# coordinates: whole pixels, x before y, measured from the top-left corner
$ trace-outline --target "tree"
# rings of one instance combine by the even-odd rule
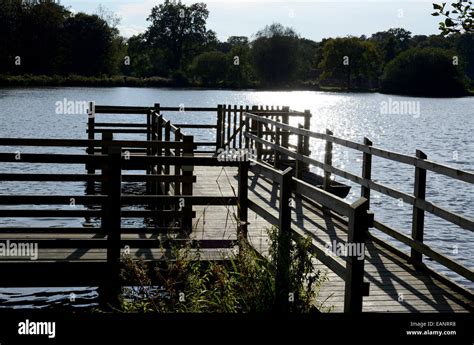
[[[461,60],[464,62],[466,75],[474,82],[474,33],[466,33],[461,35],[456,35],[455,46],[456,46],[456,50],[460,55]]]
[[[228,67],[227,72],[227,76],[226,80],[228,84],[237,87],[247,87],[250,85],[254,75],[252,67],[251,54],[250,46],[244,41],[242,41],[233,45],[231,49],[228,53],[226,59]]]
[[[19,49],[16,55],[21,56],[22,68],[22,73],[43,74],[55,74],[60,73],[65,62],[65,58],[62,53],[64,40],[63,33],[65,19],[70,16],[70,12],[60,5],[53,2],[39,2],[36,4],[30,4],[26,2],[23,6],[21,19],[19,27],[18,38],[19,42],[17,46]]]
[[[64,47],[66,48],[68,61],[67,68],[67,72],[81,75],[90,76],[105,74],[113,74],[117,71],[118,63],[123,60],[118,59],[117,52],[114,48],[114,30],[109,27],[106,21],[100,18],[96,15],[90,15],[83,13],[79,13],[67,19],[64,25],[65,29],[65,38]]]
[[[392,28],[386,31],[378,32],[370,36],[370,41],[373,41],[377,46],[380,52],[383,59],[383,63],[385,64],[392,60],[395,56],[409,48],[411,36],[411,32],[406,30],[402,28]]]
[[[197,3],[187,6],[183,3],[166,0],[163,4],[156,6],[152,9],[151,13],[147,20],[152,22],[146,33],[147,42],[154,48],[160,49],[165,53],[167,64],[172,71],[177,70],[184,67],[184,62],[190,60],[192,56],[195,56],[206,49],[217,43],[215,32],[206,29],[206,22],[209,12],[205,3]]]
[[[458,96],[466,94],[466,81],[460,66],[453,65],[453,53],[439,48],[412,48],[400,54],[386,66],[384,73],[381,79],[381,88],[382,92],[399,94],[403,94],[421,96]]]
[[[101,19],[96,15],[89,15],[82,13],[74,15],[63,6],[54,1],[43,1],[31,2],[15,0],[0,0],[0,32],[2,39],[0,43],[0,72],[5,73],[23,74],[27,73],[48,75],[73,73],[87,75],[114,74],[118,72],[123,58],[125,45],[117,29],[109,26],[105,20]]]
[[[458,0],[451,3],[451,8],[449,11],[446,7],[446,3],[438,4],[434,3],[433,7],[435,11],[431,16],[442,16],[446,17],[445,20],[439,23],[439,28],[444,36],[455,33],[474,33],[474,10],[472,7],[472,1]]]
[[[377,76],[380,68],[380,59],[375,44],[369,41],[364,41],[355,37],[347,37],[345,38],[338,38],[326,40],[323,50],[323,58],[319,66],[323,72],[320,79],[324,80],[330,78],[340,81],[345,80],[347,89],[351,89],[354,80],[359,88],[365,84],[369,86]]]
[[[225,79],[227,74],[228,64],[226,57],[226,54],[216,51],[211,52],[205,52],[199,55],[194,59],[190,68],[192,75],[199,81],[205,85],[216,85],[223,82]]]
[[[0,0],[0,72],[4,73],[14,71],[15,56],[21,55],[20,54],[21,43],[19,39],[20,35],[20,27],[23,17],[23,9],[21,0]]]
[[[299,41],[299,52],[298,65],[296,74],[299,80],[307,80],[316,78],[316,71],[315,69],[317,65],[316,61],[317,59],[317,54],[319,46],[318,43],[308,39],[301,38]]]
[[[231,36],[227,39],[227,43],[231,46],[229,47],[240,46],[248,46],[249,44],[249,42],[248,37],[244,36]]]
[[[129,38],[127,42],[127,54],[130,58],[130,65],[125,67],[125,71],[127,75],[131,75],[137,77],[166,76],[170,74],[170,72],[166,65],[165,54],[162,49],[151,47],[147,41],[145,34],[139,34]]]
[[[284,27],[280,24],[273,24],[256,33],[256,38],[252,43],[252,49],[253,65],[256,73],[262,83],[268,85],[280,85],[291,81],[295,79],[298,65],[299,51],[299,40],[298,36],[293,29]]]

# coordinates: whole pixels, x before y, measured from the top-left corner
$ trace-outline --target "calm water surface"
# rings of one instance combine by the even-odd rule
[[[337,136],[361,142],[366,135],[373,141],[374,146],[413,155],[418,148],[426,153],[429,159],[465,170],[474,171],[474,151],[473,143],[474,123],[474,98],[436,99],[392,96],[377,94],[352,94],[303,91],[283,92],[133,88],[18,88],[14,89],[0,89],[0,137],[65,138],[86,138],[87,115],[81,114],[62,115],[55,112],[57,101],[94,101],[100,105],[125,105],[150,106],[158,102],[163,106],[206,106],[213,107],[219,104],[256,105],[286,105],[295,110],[309,109],[312,113],[312,130],[322,132],[329,127]],[[474,236],[470,232],[427,213],[425,219],[425,242],[436,249],[469,267],[473,267]],[[471,218],[474,212],[474,186],[428,172],[427,200]],[[68,296],[72,290],[44,289],[2,289],[0,293],[1,306],[21,305],[38,306],[69,303]],[[410,235],[412,207],[373,191],[371,205],[377,219]],[[374,180],[408,193],[413,193],[414,167],[374,157],[372,165],[372,176]],[[16,183],[0,182],[0,194],[16,193],[21,194],[81,194],[84,190],[84,184],[32,183]],[[43,220],[2,218],[0,226],[84,226],[84,219],[47,219]],[[361,169],[361,154],[349,149],[335,145],[333,163],[338,167],[360,175]],[[0,172],[77,172],[74,167],[9,164],[1,163]],[[181,114],[164,114],[175,123],[215,123],[215,114],[186,112]],[[383,105],[400,101],[410,101],[419,108],[419,113],[397,114],[382,111]],[[88,305],[96,299],[96,292],[90,289],[76,289],[74,306]],[[427,260],[428,264],[466,286],[474,289],[474,284],[452,273],[434,262]],[[312,156],[323,160],[324,144],[317,140],[311,140]],[[26,152],[84,152],[79,149],[24,148]],[[208,130],[187,131],[201,139],[210,140],[215,134]],[[360,187],[350,183],[353,187],[347,201],[355,201],[360,196]],[[134,122],[138,119],[136,115],[131,115],[123,121]],[[17,148],[3,147],[2,152],[15,152]],[[97,121],[107,120],[104,115]],[[395,243],[399,247],[406,250],[404,246]],[[335,179],[344,182],[342,178]]]

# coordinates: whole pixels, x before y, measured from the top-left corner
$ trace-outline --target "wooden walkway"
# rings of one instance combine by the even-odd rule
[[[403,258],[368,240],[366,244],[365,278],[370,284],[370,295],[364,298],[363,312],[466,312],[474,310],[474,302],[425,273],[418,271]],[[295,201],[296,205],[292,213],[292,229],[298,233],[311,236],[313,244],[324,250],[326,244],[335,240],[339,243],[345,243],[347,236],[347,224],[324,213],[319,209],[296,197]],[[235,239],[236,224],[232,215],[232,207],[223,207],[196,208],[197,217],[201,217],[195,226],[196,230],[193,234],[197,238],[222,238],[223,232],[225,238]],[[209,169],[197,168],[195,172],[197,179],[195,195],[227,195],[237,188],[236,169],[227,167]],[[278,189],[265,179],[251,174],[250,179],[249,198],[277,217],[278,213]],[[328,307],[333,307],[333,311],[342,312],[344,301],[344,281],[320,262],[316,264],[317,269],[327,272],[328,280],[323,286],[319,298]],[[268,249],[266,230],[272,225],[254,212],[249,211],[249,238],[253,246],[262,254],[266,254]]]
[[[0,262],[1,287],[100,286],[105,301],[117,294],[120,253],[126,250],[134,257],[155,262],[171,256],[171,247],[190,238],[200,246],[201,260],[224,260],[237,249],[237,231],[245,235],[255,249],[264,256],[268,254],[268,230],[273,226],[278,227],[279,252],[276,279],[282,304],[287,304],[288,287],[283,284],[288,273],[290,237],[311,237],[311,250],[316,256],[315,268],[326,274],[328,279],[322,287],[317,300],[335,312],[472,312],[474,308],[473,293],[423,265],[423,254],[473,282],[474,271],[423,243],[424,212],[429,212],[469,231],[474,231],[474,221],[467,216],[449,211],[425,199],[427,170],[469,183],[474,183],[474,174],[429,161],[420,150],[415,157],[373,148],[367,137],[362,144],[335,137],[328,131],[324,134],[309,131],[311,113],[290,111],[287,107],[274,109],[252,107],[252,113],[248,113],[249,107],[188,108],[188,111],[217,111],[217,124],[171,124],[161,112],[182,111],[172,107],[94,107],[91,103],[91,110],[105,115],[130,114],[147,118],[143,124],[95,122],[95,116],[88,116],[88,140],[62,139],[0,138],[0,146],[86,147],[88,154],[22,154],[0,153],[0,162],[15,163],[77,164],[81,166],[76,174],[34,174],[0,173],[0,181],[33,181],[84,182],[84,195],[49,195],[47,190],[41,195],[1,195],[0,218],[43,218],[54,224],[38,228],[20,228],[3,224],[0,228],[0,242],[37,243],[39,260],[2,255]],[[413,224],[411,237],[378,221],[369,210],[371,189],[413,205]],[[414,195],[404,193],[371,180],[372,155],[416,167]],[[332,144],[341,145],[363,153],[361,177],[332,166]],[[331,173],[362,185],[361,197],[352,204],[343,199],[347,186],[331,182]],[[220,161],[219,151],[230,146],[236,149],[253,150],[257,154],[249,161]],[[332,244],[364,246],[364,260],[359,260],[354,254],[347,257],[329,255],[328,246]],[[181,129],[216,129],[216,141],[203,142],[181,133]],[[323,163],[311,157],[310,139],[326,140],[326,152]],[[90,219],[100,220],[100,227],[65,227],[61,218]],[[373,234],[379,231],[411,247],[411,254],[405,254]],[[147,141],[116,140],[114,133],[142,133],[147,135]],[[321,183],[307,178],[310,165],[324,169]],[[304,117],[304,126],[288,126],[290,116]],[[48,210],[19,205],[55,205]],[[297,137],[297,146],[290,143],[290,136]],[[97,140],[93,133],[101,133],[103,140]],[[148,221],[151,216],[157,221],[153,226]],[[129,173],[138,169],[146,174]],[[139,183],[131,190],[129,183]],[[75,206],[69,209],[71,197]]]
[[[450,288],[431,276],[417,270],[403,258],[368,240],[366,244],[365,259],[365,280],[370,283],[370,295],[364,298],[363,312],[468,312],[474,309],[473,301]],[[87,282],[94,283],[94,271],[100,277],[100,264],[106,263],[106,249],[69,249],[43,249],[39,247],[39,261],[29,261],[3,258],[2,264],[15,263],[15,270],[21,269],[25,274],[25,287],[35,275],[44,277],[36,280],[38,286],[50,286],[55,278],[46,273],[52,268],[46,264],[53,262],[57,265],[63,263],[70,269],[75,269],[88,274]],[[305,236],[310,235],[314,246],[324,251],[326,243],[330,243],[335,240],[339,243],[345,243],[347,236],[347,223],[296,197],[292,215],[292,231]],[[234,216],[237,211],[235,206],[195,206],[196,215],[193,226],[192,238],[204,240],[236,240],[237,223]],[[196,182],[194,192],[195,196],[216,196],[231,195],[237,191],[237,169],[232,167],[195,167]],[[318,299],[335,312],[343,312],[345,282],[321,262],[316,262],[315,268],[327,273],[328,280],[324,283]],[[249,199],[278,217],[278,188],[264,178],[250,174],[249,179]],[[268,252],[268,243],[267,230],[273,225],[252,211],[249,211],[248,220],[249,239],[255,249],[265,256]],[[105,234],[98,229],[84,229],[85,234],[37,234],[31,233],[14,235],[7,233],[0,234],[0,241],[15,239],[32,242],[48,239],[91,239],[106,238]],[[159,260],[164,254],[162,250],[147,248],[130,248],[131,255],[148,260]],[[217,248],[202,250],[202,258],[219,260],[230,254],[229,250]],[[121,239],[148,239],[159,238],[163,236],[140,233],[129,234],[125,232]],[[61,280],[59,286],[72,282]],[[86,279],[78,274],[78,282]],[[17,286],[22,286],[17,276]],[[343,265],[343,258],[334,258],[340,261]]]

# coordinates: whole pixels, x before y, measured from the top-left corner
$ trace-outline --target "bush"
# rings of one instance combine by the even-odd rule
[[[276,239],[276,229],[269,231],[271,246],[269,260],[262,257],[247,245],[241,244],[240,253],[232,256],[222,263],[190,260],[190,248],[188,247],[183,251],[174,250],[174,260],[168,260],[151,274],[150,268],[142,261],[135,261],[128,256],[123,258],[125,265],[122,275],[126,284],[133,286],[124,289],[120,312],[224,312],[228,313],[243,312],[270,312],[275,310],[276,293],[275,289]],[[318,301],[318,293],[321,285],[326,279],[326,275],[319,271],[314,272],[313,257],[309,250],[310,239],[303,239],[291,244],[290,289],[294,294],[294,300],[290,305],[290,312],[316,312],[330,309]]]
[[[174,85],[177,86],[184,86],[188,85],[188,80],[186,75],[184,72],[180,70],[177,70],[172,73],[172,80]]]
[[[296,79],[300,56],[299,51],[299,37],[293,29],[275,23],[269,26],[267,26],[256,34],[256,38],[252,43],[252,57],[254,69],[261,83],[266,86],[274,87],[287,85]]]
[[[229,65],[228,64],[228,60],[225,54],[221,52],[215,51],[210,52],[206,52],[199,55],[194,59],[190,67],[190,73],[196,80],[204,85],[208,86],[212,86],[221,84],[225,81]]]
[[[462,72],[462,68],[453,64],[453,57],[457,55],[445,50],[437,48],[412,48],[400,54],[387,65],[381,80],[381,91],[385,93],[403,94],[407,95],[440,97],[459,96],[466,95],[466,80]]]
[[[0,75],[0,86],[31,86],[35,87],[40,86],[63,86],[106,87],[118,86],[137,87],[167,87],[177,85],[177,82],[166,78],[158,77],[141,78],[122,76],[107,76],[89,77],[77,75],[62,76],[56,75],[52,76],[40,75],[15,75],[17,76]],[[186,85],[184,81],[180,80],[181,85]]]

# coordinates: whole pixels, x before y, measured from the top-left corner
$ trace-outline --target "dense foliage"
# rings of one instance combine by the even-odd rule
[[[105,79],[104,84],[157,85],[183,85],[224,87],[331,88],[360,90],[379,89],[383,80],[386,92],[406,93],[419,88],[419,83],[407,89],[394,79],[396,73],[414,73],[408,80],[418,79],[420,71],[412,66],[403,71],[397,68],[407,57],[403,52],[428,48],[439,48],[430,51],[429,66],[436,85],[446,85],[445,80],[458,80],[456,89],[463,87],[464,75],[474,81],[474,34],[472,30],[472,9],[465,10],[468,3],[454,4],[455,11],[448,11],[443,4],[434,6],[442,15],[451,17],[454,24],[439,35],[415,35],[402,28],[395,28],[360,37],[328,38],[318,42],[301,37],[292,29],[276,23],[267,26],[251,37],[233,36],[222,42],[216,38],[216,33],[206,27],[209,12],[205,3],[188,4],[168,0],[152,9],[148,19],[150,25],[145,32],[126,39],[119,35],[117,18],[102,8],[95,14],[73,13],[55,1],[31,3],[19,0],[0,0],[0,81],[3,85],[42,84],[67,85],[97,83],[97,78]],[[447,53],[451,56],[452,66],[448,67],[438,61],[447,61]],[[415,63],[414,58],[407,61]]]
[[[123,290],[122,301],[119,311],[130,312],[194,312],[225,312],[229,313],[246,312],[271,312],[277,309],[277,298],[275,280],[275,270],[277,259],[276,249],[278,245],[276,228],[269,230],[270,248],[269,258],[263,258],[247,244],[241,243],[240,252],[228,255],[227,261],[209,262],[189,259],[200,255],[192,252],[190,245],[181,250],[173,249],[173,260],[167,260],[153,270],[142,261],[133,260],[130,256],[123,256],[124,268],[121,275],[129,287]],[[319,300],[319,290],[327,278],[324,272],[314,270],[314,255],[309,251],[310,239],[300,239],[291,243],[291,260],[289,282],[289,310],[293,312],[310,312],[331,311],[332,307]]]
[[[435,12],[431,14],[434,16],[441,16],[445,17],[444,21],[439,23],[439,28],[444,36],[454,33],[474,33],[474,8],[472,8],[472,1],[460,0],[453,1],[450,7],[445,5],[447,3],[433,4]]]
[[[381,80],[381,88],[383,92],[392,93],[403,93],[411,95],[428,96],[457,96],[465,94],[465,80],[458,65],[453,64],[453,54],[439,48],[412,48],[400,54],[386,66],[384,74]]]
[[[39,2],[35,4],[19,0],[0,0],[0,73],[7,74],[42,74],[51,75],[58,74],[65,75],[69,74],[92,75],[97,76],[101,74],[120,74],[123,57],[125,53],[125,45],[117,30],[98,14],[91,15],[83,13],[73,14],[64,7],[54,2]]]

